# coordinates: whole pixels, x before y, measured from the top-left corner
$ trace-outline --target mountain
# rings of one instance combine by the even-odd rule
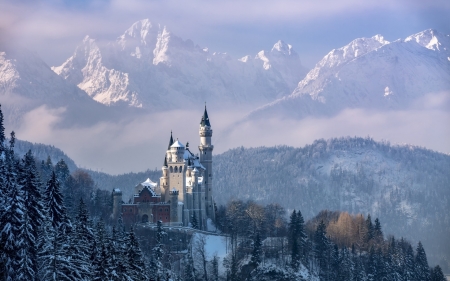
[[[93,99],[106,105],[124,105],[154,109],[178,109],[207,101],[211,106],[220,105],[261,105],[275,99],[291,93],[297,83],[306,73],[306,69],[302,66],[298,55],[291,46],[281,41],[277,42],[270,51],[261,51],[255,56],[246,56],[240,59],[234,59],[226,53],[211,52],[206,48],[200,47],[190,40],[184,40],[171,32],[165,27],[151,22],[147,19],[135,23],[113,42],[100,43],[87,36],[77,48],[72,56],[60,66],[51,68],[59,75],[74,85],[87,92]]]
[[[310,115],[316,116],[333,115],[346,108],[358,108],[384,110],[392,109],[396,110],[409,108],[413,103],[427,94],[450,90],[450,36],[442,34],[434,30],[430,29],[410,36],[403,40],[388,42],[380,34],[370,38],[358,38],[342,48],[332,50],[300,81],[296,89],[289,95],[276,100],[257,109],[249,115],[254,118],[273,116],[281,117],[300,118]]]
[[[236,148],[214,157],[214,194],[217,204],[225,204],[232,199],[251,200],[261,204],[277,203],[286,208],[300,210],[307,220],[323,209],[345,211],[355,214],[359,213],[371,215],[374,220],[377,216],[383,223],[383,230],[386,235],[394,235],[398,238],[403,237],[415,243],[422,241],[426,246],[430,264],[446,264],[446,270],[450,269],[450,213],[450,155],[440,153],[418,147],[406,145],[397,146],[384,142],[377,142],[369,138],[341,138],[337,139],[320,140],[301,148],[283,146],[252,148]]]
[[[45,106],[50,109],[64,108],[62,115],[66,117],[65,121],[80,124],[92,122],[93,119],[98,118],[97,113],[106,114],[106,106],[92,100],[85,92],[54,73],[48,65],[40,59],[36,53],[25,49],[17,49],[0,51],[0,101],[3,106],[7,123],[16,123],[22,120],[24,114],[41,106]]]

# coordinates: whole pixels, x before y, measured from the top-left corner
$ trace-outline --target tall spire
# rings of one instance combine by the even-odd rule
[[[211,127],[209,119],[207,112],[206,106],[206,102],[205,104],[205,108],[204,113],[201,120],[200,124],[203,128],[205,125]]]
[[[171,130],[171,134],[168,147],[168,149],[169,151],[171,146],[174,142],[173,137],[172,135],[172,131]]]

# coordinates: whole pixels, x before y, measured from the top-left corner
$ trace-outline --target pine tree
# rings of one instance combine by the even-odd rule
[[[258,232],[253,243],[253,249],[251,258],[250,263],[251,264],[256,268],[258,267],[261,262],[262,247],[262,243],[260,238],[260,234]]]
[[[218,262],[219,258],[215,255],[212,260],[211,262],[212,266],[212,281],[218,281],[219,279],[219,266]]]
[[[328,254],[329,242],[326,236],[326,227],[322,219],[322,221],[319,224],[314,235],[315,249],[315,255],[319,268],[319,275],[322,280],[328,280],[328,265],[329,267],[328,258]]]
[[[415,273],[414,256],[414,252],[412,246],[408,242],[404,256],[403,276],[404,280],[414,280]]]
[[[383,234],[381,226],[381,224],[378,218],[375,219],[375,224],[373,230],[373,237],[376,242],[377,243],[381,243],[383,240]]]
[[[60,189],[60,185],[58,180],[57,180],[55,172],[52,172],[49,180],[46,187],[45,192],[45,206],[48,212],[47,215],[51,222],[53,229],[57,229],[60,225],[64,223],[70,225],[69,221],[66,214],[66,210],[63,201],[64,201]]]
[[[76,270],[77,274],[81,276],[82,280],[89,279],[91,276],[92,269],[91,264],[95,240],[93,232],[90,224],[89,217],[86,206],[81,198],[80,200],[78,209],[78,213],[75,220],[75,227],[70,238],[70,247],[69,251],[73,265]]]
[[[416,251],[415,262],[414,261],[415,267],[415,272],[416,280],[430,281],[430,275],[428,263],[425,251],[423,247],[421,242],[419,241]]]
[[[194,264],[192,256],[190,252],[188,250],[188,252],[185,256],[183,262],[184,267],[183,274],[183,280],[186,281],[195,281],[194,266]]]
[[[446,279],[444,275],[440,266],[438,265],[431,270],[431,281],[446,281]]]
[[[20,264],[20,251],[23,247],[22,236],[21,238],[24,212],[24,205],[20,190],[12,184],[13,188],[8,197],[10,204],[6,208],[2,217],[1,234],[3,248],[2,259],[4,260],[5,272],[5,280],[11,281],[18,279],[18,272]]]
[[[374,229],[370,214],[368,214],[368,216],[366,220],[366,226],[367,232],[365,238],[365,243],[369,243],[369,242],[374,236]]]
[[[133,280],[146,280],[149,278],[145,274],[146,271],[144,262],[143,261],[142,253],[139,247],[138,241],[135,236],[133,228],[130,228],[128,243],[126,255],[127,259],[127,273],[129,277]]]
[[[157,223],[156,244],[154,248],[152,250],[152,260],[150,265],[151,277],[157,280],[161,280],[163,278],[164,274],[164,270],[163,266],[162,261],[164,254],[163,242],[163,238],[166,234],[162,227],[162,221],[159,220]]]
[[[1,104],[0,106],[0,155],[5,149],[5,132],[4,121],[4,117],[1,108]]]

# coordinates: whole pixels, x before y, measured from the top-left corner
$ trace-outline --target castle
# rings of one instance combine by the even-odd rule
[[[151,222],[155,223],[160,220],[164,223],[176,226],[190,226],[200,229],[207,230],[207,219],[214,220],[215,215],[212,180],[213,176],[212,169],[212,152],[214,147],[211,141],[213,131],[210,122],[206,107],[201,119],[199,132],[200,138],[199,157],[190,151],[189,144],[183,145],[178,139],[174,141],[172,134],[171,134],[162,169],[162,176],[158,184],[148,179],[135,187],[132,203],[123,203],[121,189],[113,189],[113,218],[117,219],[121,213],[124,223],[129,224],[141,222]]]

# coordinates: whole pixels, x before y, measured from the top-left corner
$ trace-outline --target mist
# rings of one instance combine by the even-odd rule
[[[384,140],[396,144],[408,144],[423,147],[445,153],[450,153],[450,128],[448,124],[450,117],[450,93],[434,93],[416,101],[408,110],[392,111],[373,111],[365,109],[347,109],[332,117],[310,118],[299,120],[278,118],[242,121],[250,109],[209,109],[208,112],[213,130],[214,154],[219,154],[235,147],[251,147],[284,145],[299,147],[312,143],[315,139],[351,136],[371,137],[378,141]],[[192,152],[198,152],[199,137],[198,133],[199,125],[203,111],[201,107],[197,110],[178,110],[138,115],[132,118],[124,118],[118,122],[108,121],[100,121],[88,126],[74,126],[64,127],[58,126],[64,115],[64,108],[51,109],[45,106],[40,106],[27,113],[18,127],[6,127],[7,131],[15,130],[17,138],[29,141],[53,145],[61,149],[81,167],[114,174],[142,171],[148,169],[160,169],[163,163],[171,131],[175,139],[179,139],[185,145],[188,141]]]

